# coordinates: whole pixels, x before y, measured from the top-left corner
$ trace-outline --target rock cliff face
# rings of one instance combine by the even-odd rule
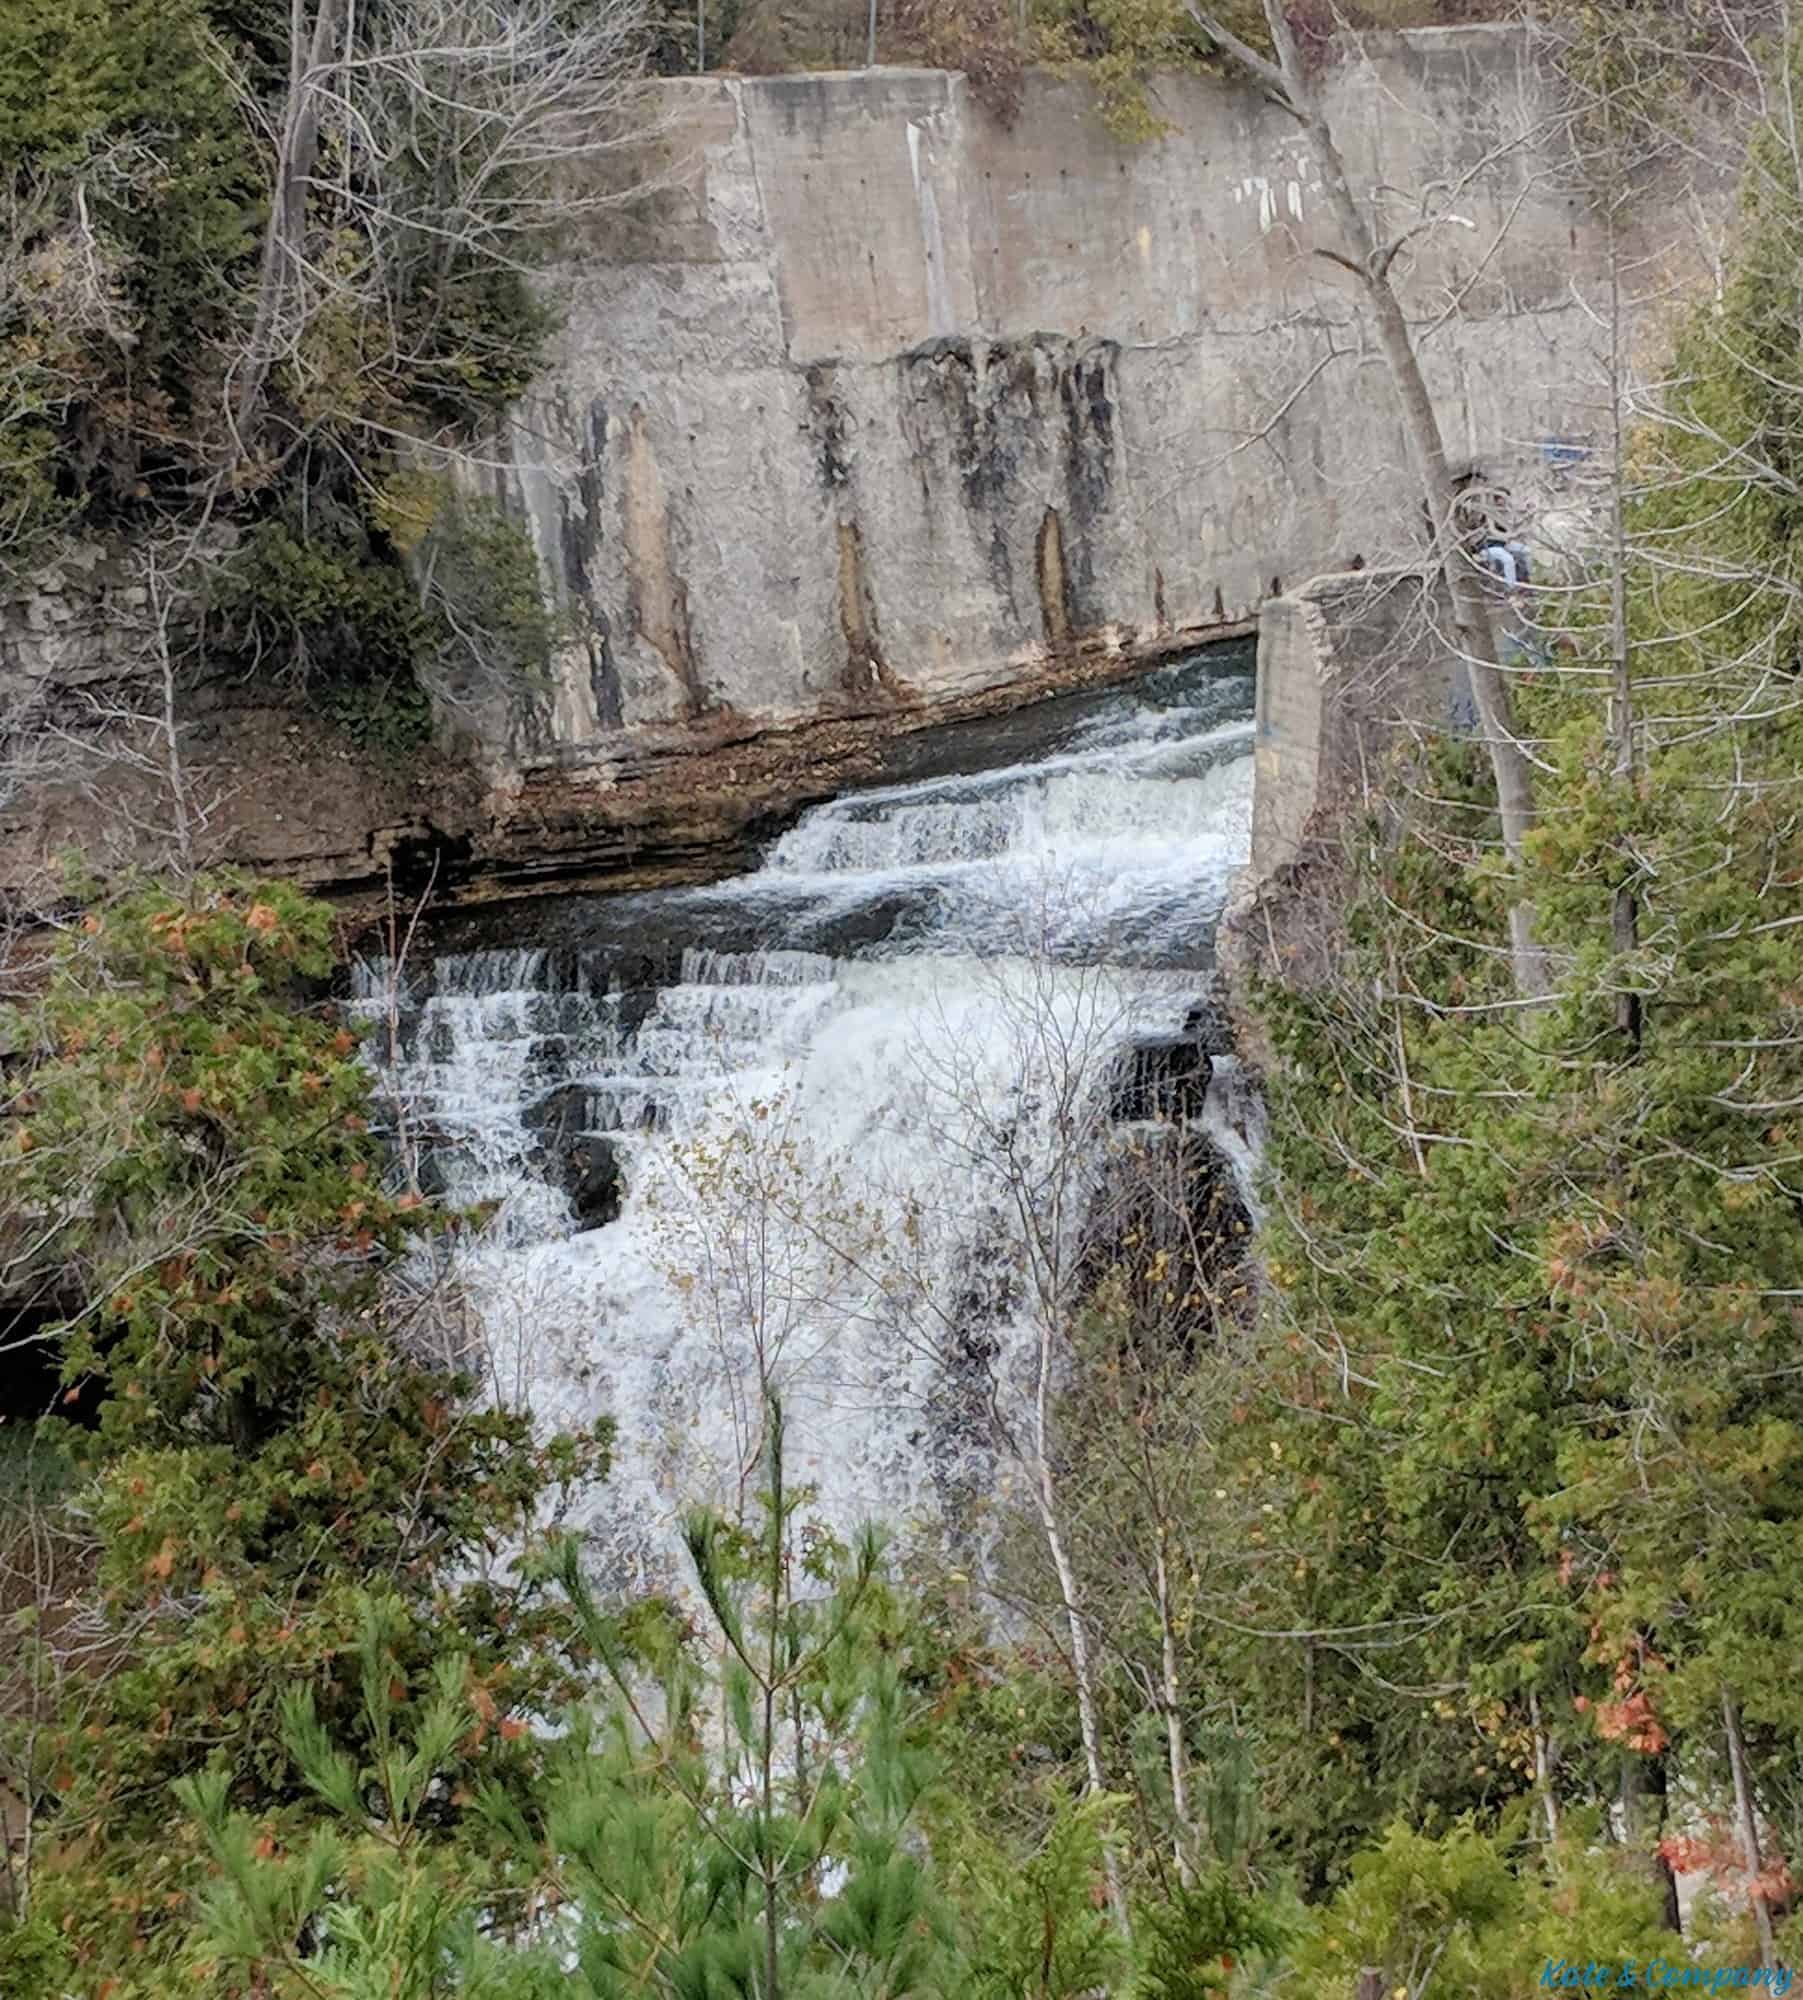
[[[209,831],[218,851],[345,889],[379,882],[390,857],[437,854],[464,895],[559,880],[676,879],[718,868],[754,828],[882,765],[888,739],[957,715],[994,709],[1243,627],[1264,599],[1315,573],[1407,554],[1415,524],[1390,398],[1342,281],[1314,251],[1330,245],[1314,172],[1294,124],[1242,87],[1191,78],[1162,87],[1168,137],[1133,149],[1105,135],[1085,86],[1035,78],[1014,126],[1003,130],[943,72],[883,71],[671,82],[645,193],[584,230],[553,280],[567,319],[555,362],[478,475],[526,520],[572,637],[533,712],[494,717],[460,753],[401,779],[366,765],[319,727],[239,688],[205,692],[196,760],[220,797]],[[1428,351],[1452,446],[1520,493],[1541,479],[1541,442],[1582,431],[1583,359],[1595,332],[1571,292],[1598,252],[1593,227],[1528,141],[1548,97],[1521,34],[1480,28],[1399,36],[1337,77],[1335,113],[1357,177],[1403,191],[1435,189],[1459,222],[1420,237],[1412,281],[1423,314],[1444,315]],[[106,629],[105,608],[56,617],[43,606],[0,631],[0,673],[19,685],[85,673],[80,647],[39,645],[47,627]],[[4,868],[15,881],[71,814],[16,804]]]

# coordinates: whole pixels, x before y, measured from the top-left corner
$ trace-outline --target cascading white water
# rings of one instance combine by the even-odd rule
[[[1209,943],[1230,876],[1247,855],[1251,784],[1250,676],[1244,656],[1188,661],[1114,695],[1060,705],[1021,761],[848,795],[806,814],[753,873],[713,888],[602,903],[580,949],[440,956],[422,985],[393,995],[387,966],[363,967],[354,1007],[369,1020],[395,1129],[425,1146],[451,1198],[499,1205],[458,1272],[480,1311],[500,1395],[524,1396],[547,1424],[614,1415],[618,1468],[590,1524],[597,1573],[621,1582],[664,1572],[678,1511],[701,1498],[735,1504],[755,1488],[761,1378],[780,1385],[790,1420],[792,1476],[815,1482],[826,1518],[973,1533],[983,1495],[1009,1481],[997,1434],[1034,1335],[1027,1271],[1081,1200],[1123,1050],[1148,1038],[1178,1038],[1209,991]],[[1222,1153],[1243,1170],[1251,1143],[1230,1060],[1219,1062],[1209,1101]],[[567,1193],[572,1159],[590,1178],[602,1226],[581,1228]]]

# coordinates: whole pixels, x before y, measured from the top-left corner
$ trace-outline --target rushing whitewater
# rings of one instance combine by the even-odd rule
[[[1030,759],[848,795],[806,814],[752,873],[712,888],[597,903],[579,948],[440,956],[425,973],[362,967],[355,1007],[374,1023],[392,1134],[457,1202],[494,1205],[456,1274],[478,1317],[496,1394],[525,1398],[548,1426],[610,1413],[618,1426],[616,1471],[591,1526],[596,1572],[622,1582],[665,1573],[678,1511],[702,1498],[736,1506],[755,1488],[762,1380],[781,1388],[789,1415],[793,1475],[818,1486],[820,1513],[842,1527],[869,1516],[961,1541],[982,1536],[986,1500],[1012,1483],[1011,1424],[1108,1138],[1125,1051],[1192,1035],[1210,989],[1211,937],[1232,873],[1247,857],[1251,783],[1250,675],[1245,654],[1204,656],[1041,717]],[[1222,1153],[1243,1167],[1252,1141],[1229,1061],[1217,1061],[1204,1122]]]

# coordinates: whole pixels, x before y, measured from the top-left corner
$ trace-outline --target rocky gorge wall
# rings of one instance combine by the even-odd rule
[[[1332,249],[1317,178],[1295,122],[1240,83],[1196,77],[1159,83],[1166,137],[1134,147],[1106,134],[1087,85],[1033,77],[1017,120],[1003,128],[952,73],[881,70],[667,83],[643,192],[582,224],[552,281],[565,317],[554,363],[474,473],[528,524],[569,638],[541,700],[480,727],[474,753],[399,779],[251,690],[216,691],[197,753],[221,794],[211,833],[221,853],[345,889],[376,882],[392,853],[440,852],[452,884],[472,895],[562,880],[673,880],[718,870],[757,826],[882,768],[896,735],[1130,668],[1136,661],[1249,626],[1263,600],[1316,573],[1406,556],[1416,524],[1390,393]],[[1600,232],[1558,175],[1550,90],[1521,31],[1460,28],[1384,38],[1334,76],[1332,109],[1355,178],[1445,214],[1412,250],[1410,288],[1451,448],[1530,503],[1555,441],[1581,433],[1595,323],[1575,297],[1601,257]],[[80,671],[60,636],[107,620],[42,606],[0,628],[0,677]],[[15,805],[5,870],[14,879],[48,822]],[[280,758],[280,813],[266,779]]]

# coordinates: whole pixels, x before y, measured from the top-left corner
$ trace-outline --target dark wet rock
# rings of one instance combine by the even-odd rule
[[[614,1142],[603,1135],[585,1134],[570,1142],[563,1150],[562,1187],[581,1230],[600,1228],[618,1217],[624,1197],[623,1178]]]
[[[1230,1029],[1222,1017],[1208,1002],[1200,1002],[1189,1011],[1176,1034],[1143,1038],[1123,1050],[1116,1060],[1110,1084],[1110,1116],[1119,1123],[1154,1120],[1182,1122],[1201,1118],[1216,1059],[1235,1053]]]
[[[1141,1040],[1120,1052],[1110,1083],[1110,1113],[1116,1121],[1133,1122],[1148,1120],[1185,1121],[1200,1118],[1213,1070],[1213,1058],[1201,1042],[1186,1035]]]
[[[594,1129],[593,1095],[582,1085],[565,1083],[551,1090],[524,1111],[523,1122],[534,1137],[533,1165],[544,1178],[564,1194],[580,1229],[594,1229],[614,1220],[620,1212],[625,1188],[614,1137]]]
[[[523,1082],[528,1089],[542,1091],[562,1083],[568,1078],[570,1067],[570,1050],[567,1038],[562,1033],[537,1036],[529,1048],[523,1073]]]
[[[1252,1223],[1230,1163],[1207,1135],[1194,1125],[1167,1125],[1138,1131],[1110,1151],[1094,1211],[1085,1278],[1091,1288],[1111,1280],[1127,1309],[1123,1337],[1193,1350],[1223,1318],[1236,1316],[1250,1296],[1244,1275]]]

